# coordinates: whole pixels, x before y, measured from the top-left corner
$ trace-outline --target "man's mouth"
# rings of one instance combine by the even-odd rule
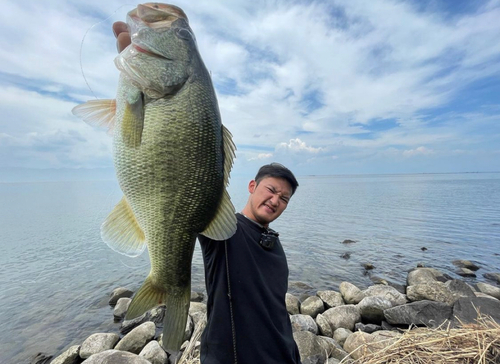
[[[264,205],[267,209],[271,210],[272,214],[273,213],[275,212],[275,208],[266,203]]]

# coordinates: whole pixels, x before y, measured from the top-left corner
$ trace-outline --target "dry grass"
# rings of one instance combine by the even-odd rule
[[[455,329],[443,328],[432,329],[426,328],[416,328],[406,331],[400,339],[384,348],[366,355],[352,362],[346,358],[340,363],[365,364],[478,364],[500,364],[500,325],[491,318],[480,316],[475,324],[464,324]],[[364,347],[360,346],[357,350]]]
[[[177,364],[200,364],[199,353],[199,348],[196,348],[196,344],[200,339],[203,331],[206,325],[206,315],[196,326],[195,330],[192,335],[188,345],[184,351]]]

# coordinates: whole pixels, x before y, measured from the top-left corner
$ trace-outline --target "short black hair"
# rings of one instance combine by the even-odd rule
[[[289,183],[292,188],[292,196],[296,190],[299,185],[298,182],[292,172],[287,168],[281,164],[273,162],[273,163],[266,165],[262,166],[257,173],[255,180],[258,185],[262,179],[268,177],[280,178],[285,179]]]

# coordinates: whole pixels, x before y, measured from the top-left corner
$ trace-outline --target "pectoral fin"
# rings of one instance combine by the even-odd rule
[[[132,210],[125,197],[120,201],[108,216],[101,227],[101,236],[104,242],[111,248],[117,252],[129,256],[134,257],[140,255],[144,250],[146,246],[144,233],[139,224]]]
[[[227,239],[231,237],[236,231],[236,221],[235,210],[233,205],[230,199],[228,192],[224,189],[220,203],[216,213],[216,215],[206,228],[201,234],[211,239],[218,241],[222,241]]]
[[[91,100],[83,104],[78,105],[72,109],[72,113],[83,120],[87,123],[93,126],[107,127],[111,134],[114,128],[116,111],[116,100],[112,99],[103,99],[101,100]]]
[[[141,143],[144,121],[144,103],[143,94],[139,92],[135,93],[135,92],[127,97],[132,100],[126,102],[121,129],[123,140],[126,145],[130,147],[138,147]]]

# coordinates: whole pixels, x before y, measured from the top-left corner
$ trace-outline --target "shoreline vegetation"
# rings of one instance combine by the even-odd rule
[[[480,282],[474,285],[470,285],[461,280],[453,279],[435,268],[418,267],[409,271],[405,287],[382,280],[364,290],[348,282],[342,282],[337,290],[317,291],[311,295],[312,287],[300,282],[290,282],[289,292],[305,292],[301,294],[286,293],[286,308],[290,315],[295,340],[299,348],[302,364],[327,364],[438,363],[483,363],[487,364],[500,363],[500,273],[488,273],[485,277],[491,280],[492,284]],[[32,360],[31,364],[102,364],[106,363],[157,364],[174,363],[175,359],[167,354],[161,346],[161,327],[165,311],[164,306],[160,306],[133,320],[122,321],[134,292],[121,286],[111,293],[109,302],[116,322],[122,322],[118,332],[92,334],[79,345],[71,346],[57,356],[40,353]],[[185,342],[179,354],[178,364],[199,364],[200,338],[206,322],[206,307],[204,294],[193,292],[185,334]],[[454,261],[457,267],[472,272],[478,267],[467,261]]]

